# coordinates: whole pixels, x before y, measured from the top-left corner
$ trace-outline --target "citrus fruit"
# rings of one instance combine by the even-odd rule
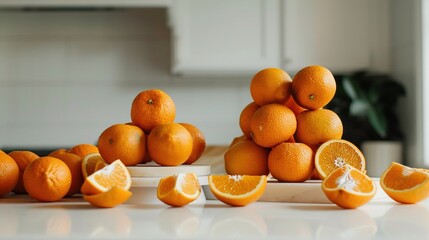
[[[213,194],[217,199],[226,204],[233,206],[244,206],[258,200],[263,194],[265,190],[267,182],[267,178],[266,175],[257,176],[243,175],[209,175],[208,180],[210,189]]]
[[[422,171],[418,169],[411,168],[395,162],[393,162],[385,171],[380,178],[380,185],[389,197],[396,201],[400,203],[411,204],[416,203],[425,199],[429,196],[429,175],[426,171]]]
[[[91,195],[96,194],[107,191],[116,186],[125,190],[129,190],[131,186],[131,177],[129,172],[125,165],[118,159],[105,167],[95,172],[89,176],[85,179],[81,189],[82,194],[87,195]]]
[[[21,193],[26,193],[23,182],[23,173],[28,164],[32,161],[38,158],[39,158],[39,156],[33,152],[24,150],[16,150],[18,151],[13,151],[8,153],[8,155],[14,159],[18,166],[19,170],[19,178],[17,184],[13,190],[13,192],[20,194]]]
[[[93,153],[87,155],[82,159],[81,168],[82,174],[84,179],[93,173],[103,168],[109,164],[103,159],[99,153]]]
[[[119,187],[112,187],[111,189],[105,192],[100,193],[92,195],[83,195],[84,200],[88,201],[91,205],[102,208],[112,208],[125,202],[132,196],[132,192],[126,190]]]
[[[369,201],[375,196],[376,192],[376,186],[374,182],[371,178],[361,171],[347,164],[343,166],[334,170],[323,180],[322,185],[322,189],[328,199],[340,207],[349,209],[356,208],[363,205]]]
[[[68,150],[64,148],[60,148],[58,149],[57,149],[49,153],[48,156],[55,157],[60,154],[66,153]]]
[[[273,103],[285,103],[291,95],[290,91],[290,87],[292,80],[288,73],[281,69],[277,68],[267,68],[261,70],[253,76],[250,85],[250,92],[253,99],[255,103],[261,106],[266,104]]]
[[[268,168],[268,159],[269,149],[257,145],[254,141],[250,140],[242,140],[227,150],[224,155],[224,162],[226,173],[230,175],[268,175],[269,171]]]
[[[157,189],[157,195],[158,199],[167,204],[174,207],[180,207],[188,204],[192,202],[198,198],[201,192],[201,187],[198,180],[197,176],[193,173],[180,173],[174,175],[168,176],[160,179]]]
[[[111,163],[116,160],[119,159],[127,166],[135,165],[143,162],[145,157],[146,149],[146,139],[145,134],[142,129],[136,126],[127,124],[114,124],[106,129],[102,132],[98,139],[98,146],[99,152],[102,157],[107,163]]]
[[[66,195],[67,196],[72,196],[75,194],[79,193],[84,180],[81,168],[82,164],[82,158],[76,154],[70,153],[66,153],[60,154],[56,156],[56,157],[64,162],[68,166],[71,173],[71,185],[69,190]]]
[[[291,86],[291,92],[294,99],[301,107],[309,109],[318,109],[323,107],[329,103],[335,95],[336,89],[336,84],[335,79],[331,72],[326,67],[320,66],[314,65],[316,66],[308,66],[304,68],[297,72],[292,81]]]
[[[252,102],[247,105],[244,108],[240,114],[239,120],[239,124],[240,128],[245,136],[248,138],[251,138],[250,121],[250,120],[254,113],[260,106],[254,102]]]
[[[191,135],[187,129],[183,126],[177,123],[170,123],[156,126],[150,133],[148,139],[148,147],[151,159],[158,164],[162,166],[175,166],[183,164],[190,156],[192,152],[193,140]]]
[[[234,137],[229,146],[229,148],[230,148],[237,143],[244,140],[251,140],[251,139],[244,135],[239,136],[235,137]]]
[[[19,168],[17,164],[12,157],[11,157],[1,150],[0,151],[0,197],[4,196],[8,194],[14,189],[17,184],[19,180]]]
[[[185,164],[191,164],[195,162],[200,158],[204,151],[206,147],[206,142],[205,137],[201,130],[195,126],[189,123],[180,123],[180,125],[184,126],[189,132],[191,135],[193,142],[192,150],[191,154],[188,159],[183,163]]]
[[[156,89],[151,89],[140,92],[134,99],[132,103],[131,110],[131,119],[133,124],[139,127],[148,133],[156,126],[162,124],[170,123],[174,121],[176,114],[176,108],[174,102],[170,96],[162,90]]]
[[[328,109],[318,109],[316,110],[307,110],[302,112],[296,117],[297,125],[296,131],[294,137],[297,142],[301,142],[306,144],[310,146],[317,146],[329,140],[334,139],[341,139],[343,134],[343,127],[342,122],[338,115],[334,112]]]
[[[74,146],[68,150],[67,151],[67,152],[75,154],[81,157],[82,158],[88,154],[93,153],[97,153],[99,152],[98,147],[92,144],[89,144],[85,143],[83,144],[79,144]]]
[[[286,142],[276,145],[270,152],[268,158],[268,168],[272,176],[276,179],[281,182],[304,182],[310,178],[314,171],[313,150],[305,144],[301,143],[293,143]]]
[[[317,150],[315,154],[315,168],[320,178],[323,179],[331,172],[336,169],[348,164],[360,171],[364,172],[366,166],[365,159],[361,151],[352,143],[346,140],[329,140],[321,145]]]
[[[293,97],[291,96],[285,104],[288,107],[293,111],[296,116],[300,114],[302,112],[308,109],[304,108],[297,104]]]
[[[24,172],[23,177],[24,186],[28,194],[33,198],[40,201],[48,202],[57,201],[63,198],[68,192],[70,188],[72,180],[72,176],[68,166],[64,162],[59,159],[54,157],[47,156],[38,158],[29,163]]]
[[[297,126],[296,118],[293,112],[287,107],[283,105],[274,103],[275,104],[268,104],[260,107],[253,115],[250,121],[250,127],[252,139],[259,145],[263,147],[272,147],[282,142],[286,141],[292,137],[296,130]]]

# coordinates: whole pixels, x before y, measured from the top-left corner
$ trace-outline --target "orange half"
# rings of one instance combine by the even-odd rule
[[[198,198],[201,192],[201,187],[198,180],[196,174],[192,173],[181,173],[173,175],[161,179],[158,185],[157,191],[157,195],[158,199],[167,204],[174,207],[180,207],[188,204],[192,202]]]
[[[82,173],[84,178],[88,177],[90,175],[98,170],[99,170],[103,168],[108,165],[99,153],[89,153],[91,154],[87,154],[82,160]]]
[[[208,178],[209,186],[211,191],[216,198],[226,204],[233,206],[244,206],[258,200],[263,194],[266,188],[267,183],[267,179],[266,175],[257,176],[255,175],[210,175]]]
[[[88,201],[91,205],[102,208],[111,208],[116,206],[125,202],[132,196],[132,192],[123,189],[119,187],[114,187],[109,190],[108,191],[93,195],[85,195],[83,196],[84,200]]]

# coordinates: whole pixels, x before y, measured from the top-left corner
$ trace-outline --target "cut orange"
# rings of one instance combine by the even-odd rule
[[[123,189],[119,187],[114,187],[109,190],[108,191],[93,195],[84,195],[83,198],[91,204],[91,205],[102,208],[111,208],[116,206],[125,202],[132,196],[132,192]]]
[[[382,188],[386,193],[390,197],[394,200],[400,203],[411,204],[416,203],[425,199],[429,196],[429,173],[423,170],[411,168],[395,162],[393,162],[380,178],[380,184]]]
[[[363,205],[369,201],[375,196],[376,190],[376,186],[373,180],[368,176],[364,173],[357,169],[347,164],[346,165],[336,169],[329,174],[322,182],[322,189],[323,191],[330,201],[343,208],[351,209],[356,208]]]
[[[158,185],[157,191],[157,195],[158,199],[167,204],[174,207],[180,207],[188,204],[192,202],[198,198],[201,192],[201,187],[198,180],[197,176],[193,173],[181,173],[173,175],[161,179]]]
[[[226,204],[233,206],[244,206],[258,200],[263,194],[265,190],[267,183],[267,179],[266,175],[257,176],[245,175],[210,175],[208,178],[209,182],[209,186],[211,191],[216,198]]]
[[[129,172],[125,165],[118,159],[105,167],[95,172],[86,178],[83,184],[81,189],[81,193],[85,195],[90,195],[105,192],[116,186],[125,190],[129,190],[131,186],[131,177]]]
[[[90,175],[96,171],[101,169],[108,165],[99,153],[91,153],[87,155],[82,159],[82,173],[84,178],[88,177]]]
[[[365,171],[365,167],[366,165],[364,156],[360,150],[352,143],[346,140],[337,139],[329,140],[322,144],[317,150],[315,154],[315,167],[317,172],[321,179],[325,178],[334,170],[348,164],[357,169],[363,172]]]

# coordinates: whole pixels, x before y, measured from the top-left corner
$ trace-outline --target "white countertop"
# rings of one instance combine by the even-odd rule
[[[114,238],[123,239],[128,238],[151,239],[188,238],[223,238],[246,239],[250,238],[307,239],[429,239],[429,200],[413,205],[401,205],[389,200],[385,201],[372,201],[358,209],[352,210],[344,210],[332,204],[321,204],[270,202],[256,202],[244,207],[230,207],[216,200],[208,200],[202,205],[190,205],[179,208],[172,208],[162,204],[124,204],[115,208],[105,209],[94,208],[78,197],[66,199],[59,202],[47,203],[38,202],[23,195],[12,196],[0,199],[0,239],[45,239],[50,237],[63,239]]]

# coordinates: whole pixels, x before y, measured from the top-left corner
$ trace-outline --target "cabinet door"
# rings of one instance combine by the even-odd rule
[[[280,16],[281,8],[278,0],[199,0],[180,0],[173,2],[170,15],[173,34],[173,59],[172,68],[174,73],[185,74],[214,74],[218,75],[231,74],[252,74],[264,67],[279,67],[281,63],[280,38]]]

